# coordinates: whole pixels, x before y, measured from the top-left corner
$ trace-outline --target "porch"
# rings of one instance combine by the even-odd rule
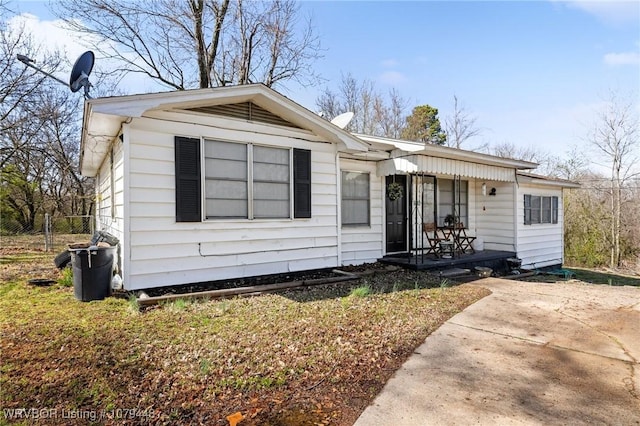
[[[453,268],[472,269],[475,267],[487,267],[499,272],[507,272],[507,263],[506,259],[516,257],[516,253],[510,251],[485,250],[472,253],[461,253],[452,258],[438,258],[433,255],[404,253],[387,255],[378,260],[383,263],[399,266],[407,269],[428,271],[448,269]]]

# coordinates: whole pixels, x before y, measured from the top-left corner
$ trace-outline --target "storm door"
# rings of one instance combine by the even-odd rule
[[[386,253],[407,252],[407,178],[403,175],[395,175],[385,177],[386,233]]]

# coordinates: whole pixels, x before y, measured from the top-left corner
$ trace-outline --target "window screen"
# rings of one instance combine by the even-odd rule
[[[556,196],[541,196],[526,194],[524,196],[524,225],[539,224],[557,224],[558,220],[559,198]]]
[[[253,146],[253,218],[286,218],[290,217],[290,169],[289,165],[290,159],[290,150],[286,149],[274,148],[258,146]]]
[[[291,149],[267,147],[248,144],[206,140],[205,145],[205,210],[207,218],[291,218],[291,213]]]
[[[368,226],[370,223],[370,206],[369,185],[370,177],[369,173],[342,171],[341,178],[342,202],[342,226]]]
[[[463,180],[443,179],[437,179],[438,197],[438,225],[441,226],[445,225],[444,220],[448,215],[453,215],[462,223],[468,227],[468,182]]]
[[[248,218],[248,190],[247,145],[243,144],[214,141],[205,141],[205,210],[207,218]]]

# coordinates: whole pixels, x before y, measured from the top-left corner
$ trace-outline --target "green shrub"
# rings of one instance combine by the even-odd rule
[[[137,298],[135,294],[131,294],[128,298],[128,301],[129,309],[132,313],[136,313],[136,314],[140,312],[140,306]]]
[[[58,280],[58,284],[65,287],[72,287],[73,285],[73,272],[72,268],[68,267],[65,267],[61,272],[61,276]]]
[[[363,286],[353,289],[350,293],[349,297],[364,297],[368,296],[371,292],[371,287],[368,285],[364,286]]]

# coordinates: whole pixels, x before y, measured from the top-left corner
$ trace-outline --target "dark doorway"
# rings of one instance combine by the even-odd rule
[[[407,179],[405,175],[386,176],[385,183],[386,217],[386,253],[407,252]]]

